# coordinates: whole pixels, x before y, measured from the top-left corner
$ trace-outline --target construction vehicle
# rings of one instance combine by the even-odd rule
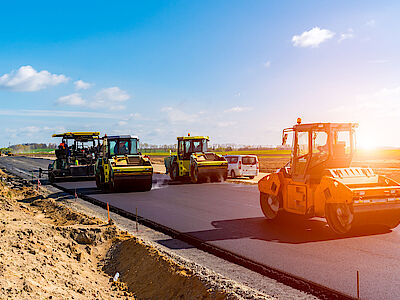
[[[208,152],[208,146],[209,136],[189,136],[179,137],[178,136],[177,155],[169,156],[164,159],[164,163],[166,167],[166,173],[169,173],[171,180],[175,180],[189,178],[194,183],[198,183],[206,181],[222,181],[226,180],[227,176],[228,163],[223,157],[212,152]]]
[[[62,141],[59,146],[55,151],[56,159],[53,163],[49,164],[47,172],[49,181],[52,182],[63,180],[88,179],[94,179],[94,167],[98,154],[100,145],[99,144],[99,132],[65,132],[67,133],[53,134],[52,137],[61,137]],[[40,175],[44,172],[40,169]]]
[[[357,225],[383,225],[390,228],[396,227],[400,221],[400,184],[384,176],[375,174],[371,168],[350,167],[355,147],[355,128],[359,125],[355,123],[320,123],[302,124],[299,117],[297,125],[283,130],[282,140],[285,145],[289,133],[293,133],[293,146],[291,160],[282,168],[276,172],[266,176],[258,182],[261,209],[267,219],[274,219],[280,214],[304,216],[308,218],[315,217],[322,217],[326,219],[330,228],[338,234],[345,234]]]
[[[129,135],[107,136],[103,137],[102,151],[96,163],[95,174],[97,188],[114,192],[131,191],[147,191],[152,189],[152,181],[153,167],[148,157],[143,155],[139,151],[139,141],[138,137]]]

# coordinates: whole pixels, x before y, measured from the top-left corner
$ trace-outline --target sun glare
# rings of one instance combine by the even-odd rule
[[[361,137],[357,137],[357,148],[361,150],[375,150],[377,147],[375,140],[375,139],[372,138],[367,136],[359,136]]]

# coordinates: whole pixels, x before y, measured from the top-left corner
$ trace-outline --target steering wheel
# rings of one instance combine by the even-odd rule
[[[290,165],[290,160],[288,163],[287,162],[285,166],[284,164],[284,169],[286,174],[290,174],[290,168],[291,170]]]
[[[297,157],[297,159],[303,158],[309,155],[307,154],[309,153],[305,154],[301,156]]]

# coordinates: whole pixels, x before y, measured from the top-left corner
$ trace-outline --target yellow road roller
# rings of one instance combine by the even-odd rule
[[[373,170],[369,168],[350,167],[355,147],[355,129],[358,125],[354,123],[318,123],[302,124],[299,118],[297,124],[292,127],[283,130],[282,140],[285,145],[289,133],[293,135],[293,146],[291,160],[283,167],[276,172],[266,176],[258,182],[261,209],[267,219],[275,219],[280,213],[288,213],[310,217],[322,217],[326,219],[331,229],[339,234],[344,234],[350,231],[354,226],[370,224],[383,225],[393,229],[400,223],[400,184],[385,176],[375,174]]]
[[[97,188],[114,192],[141,191],[149,191],[152,187],[152,180],[153,168],[149,158],[143,155],[139,151],[139,141],[138,137],[129,135],[118,135],[114,136],[104,136],[101,150],[101,154],[96,163],[95,174]]]
[[[206,181],[226,181],[228,165],[227,161],[221,156],[215,153],[208,151],[208,146],[209,136],[189,136],[178,137],[178,148],[177,155],[169,156],[164,159],[164,163],[166,167],[166,172],[170,174],[171,180],[176,180],[188,178],[194,183],[198,183]]]

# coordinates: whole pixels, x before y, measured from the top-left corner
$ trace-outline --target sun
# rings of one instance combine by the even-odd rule
[[[357,137],[357,145],[356,145],[358,149],[367,150],[372,151],[370,150],[375,150],[377,147],[375,140],[369,136],[361,136]]]

